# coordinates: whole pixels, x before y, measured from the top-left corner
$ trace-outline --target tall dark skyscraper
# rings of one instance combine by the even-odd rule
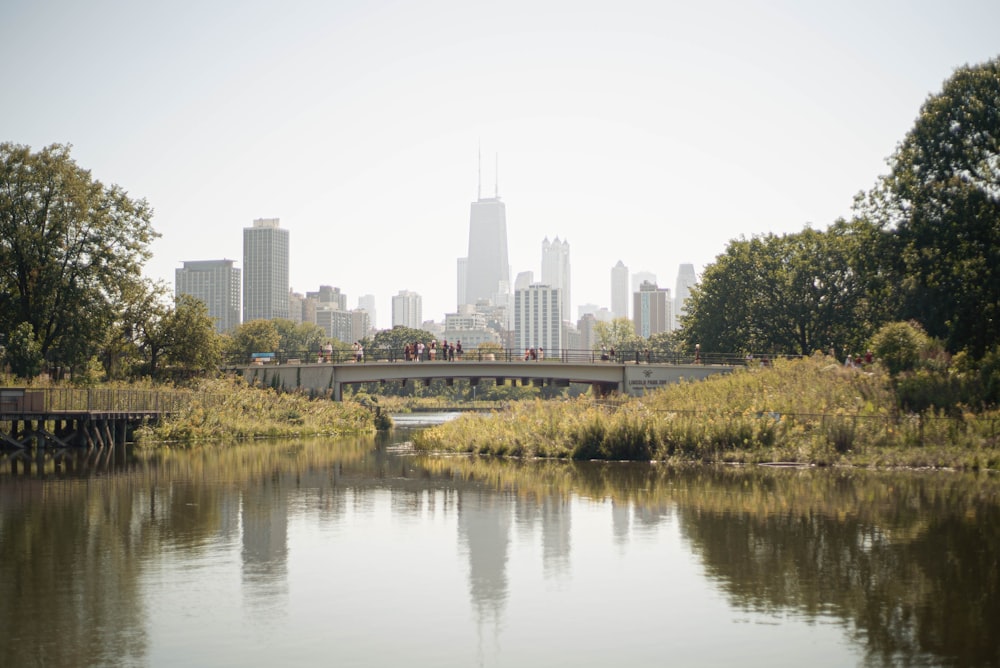
[[[481,193],[481,179],[477,201],[471,204],[468,254],[466,260],[466,287],[464,296],[466,304],[474,304],[479,300],[486,299],[493,303],[499,303],[498,296],[507,297],[510,292],[510,285],[505,204],[499,200],[498,187],[493,198],[482,198]]]

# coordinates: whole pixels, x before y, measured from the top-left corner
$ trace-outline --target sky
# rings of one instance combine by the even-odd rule
[[[158,238],[145,273],[173,288],[174,271],[184,260],[233,259],[242,268],[242,230],[258,218],[278,218],[290,234],[291,286],[297,293],[337,285],[355,308],[359,295],[375,294],[378,327],[390,327],[391,297],[404,289],[422,294],[424,319],[439,321],[456,309],[456,261],[467,253],[470,204],[479,193],[506,202],[511,279],[528,270],[540,281],[542,239],[558,237],[571,243],[573,320],[581,303],[610,307],[610,270],[621,259],[632,272],[652,271],[661,287],[674,289],[680,263],[693,263],[699,275],[736,238],[823,228],[850,213],[854,196],[872,187],[927,100],[958,67],[1000,57],[1000,2],[993,0],[688,1],[520,1],[431,0],[426,2],[201,0],[176,2],[5,0],[0,6],[0,140],[40,148],[54,143],[71,144],[74,160],[105,184],[116,184],[152,205]]]

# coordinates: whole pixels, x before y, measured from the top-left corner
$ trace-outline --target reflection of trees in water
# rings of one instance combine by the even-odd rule
[[[0,666],[67,666],[140,664],[146,652],[145,613],[136,581],[142,555],[148,554],[142,529],[132,526],[133,513],[141,513],[131,486],[113,486],[88,494],[85,485],[70,482],[51,484],[31,481],[23,485],[0,484],[0,616]]]
[[[242,501],[244,576],[248,583],[283,585],[287,518],[272,518],[274,495],[304,494],[321,522],[333,519],[350,503],[367,503],[368,494],[343,495],[344,489],[392,488],[394,512],[415,512],[436,489],[456,494],[460,542],[469,550],[469,591],[481,621],[499,621],[506,604],[510,530],[516,512],[520,532],[542,523],[546,577],[568,564],[570,527],[569,502],[574,495],[612,502],[613,534],[621,544],[638,528],[673,516],[713,577],[739,607],[843,618],[853,626],[873,661],[1000,664],[1000,647],[993,630],[1000,625],[1000,480],[964,474],[692,467],[679,469],[645,464],[538,462],[391,455],[368,439],[346,441],[264,444],[145,453],[101,477],[85,481],[86,467],[63,466],[66,479],[45,465],[35,470],[50,480],[0,473],[0,665],[141,663],[146,648],[144,610],[138,588],[144,562],[161,550],[208,551],[220,537],[235,537],[240,526],[241,490],[253,490]]]
[[[453,458],[439,463],[424,461],[430,469],[446,468],[454,476],[486,482],[500,489],[513,489],[520,498],[564,497],[573,494],[612,501],[616,508],[630,507],[648,523],[672,514],[680,521],[683,533],[701,557],[710,576],[717,580],[738,606],[765,612],[793,611],[808,617],[834,616],[853,625],[872,662],[942,662],[960,665],[1000,665],[1000,647],[995,630],[1000,623],[1000,479],[946,472],[885,472],[751,468],[686,467],[681,469],[641,464],[575,463],[540,462],[536,465],[489,460]],[[615,531],[621,531],[625,516],[618,517]]]
[[[701,555],[711,577],[716,578],[738,606],[764,611],[795,610],[807,616],[835,615],[851,622],[862,636],[870,657],[879,661],[926,661],[928,653],[966,666],[997,662],[998,643],[993,631],[1000,617],[996,576],[1000,519],[994,506],[976,521],[949,514],[929,518],[916,536],[894,535],[892,528],[883,528],[854,516],[837,517],[793,509],[784,513],[761,515],[744,509],[719,512],[693,508],[679,511],[683,531]],[[993,525],[986,533],[983,525]]]

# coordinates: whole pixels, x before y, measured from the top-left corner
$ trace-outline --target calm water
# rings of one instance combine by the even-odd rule
[[[405,449],[405,430],[386,438],[164,450],[109,459],[89,457],[28,463],[0,455],[0,666],[150,665],[155,666],[697,666],[1000,665],[1000,479],[966,474],[742,468],[676,470],[648,465],[500,461],[418,456]]]

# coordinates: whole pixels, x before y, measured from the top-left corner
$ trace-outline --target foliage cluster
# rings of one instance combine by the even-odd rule
[[[157,424],[144,428],[136,437],[141,442],[199,441],[203,440],[234,441],[258,438],[298,437],[316,435],[336,435],[374,431],[376,413],[358,402],[337,402],[321,399],[312,399],[305,394],[278,392],[270,388],[253,387],[238,379],[216,378],[199,381],[194,389],[194,400],[182,411]]]
[[[891,171],[855,201],[855,213],[851,221],[837,220],[825,232],[807,228],[798,233],[734,239],[707,269],[686,306],[687,315],[682,318],[682,337],[688,350],[699,342],[702,350],[770,354],[807,354],[834,349],[839,357],[856,354],[880,327],[894,321],[914,321],[952,355],[963,350],[978,360],[1000,339],[1000,168],[1000,57],[980,65],[959,68],[922,107],[914,125],[889,160]]]
[[[831,358],[820,354],[800,360],[786,361],[664,388],[652,394],[608,407],[587,399],[559,402],[523,402],[506,411],[485,415],[466,415],[416,435],[414,441],[419,448],[506,456],[590,459],[743,462],[769,462],[943,465],[997,468],[1000,464],[997,424],[1000,412],[975,413],[965,410],[951,417],[933,409],[919,415],[900,412],[889,376],[881,372],[845,368]]]

